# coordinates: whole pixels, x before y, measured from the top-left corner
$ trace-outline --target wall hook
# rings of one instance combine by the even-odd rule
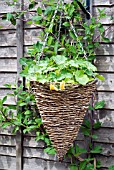
[[[86,15],[86,19],[90,20],[89,19],[91,18],[90,9],[90,0],[86,0],[86,7],[83,6],[82,3],[77,0],[76,1],[82,10]]]

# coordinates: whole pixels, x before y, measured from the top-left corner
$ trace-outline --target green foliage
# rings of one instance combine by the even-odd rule
[[[108,170],[114,170],[114,165],[110,167],[109,166]]]
[[[99,109],[103,108],[105,104],[105,103],[104,99],[103,101],[97,102],[94,107],[96,110]]]
[[[52,147],[46,147],[48,148],[44,149],[44,153],[45,152],[49,154],[54,155],[56,154],[56,150]]]
[[[105,104],[105,101],[104,100],[97,102],[96,102],[94,106],[95,107],[89,106],[89,110],[96,110],[104,108]]]
[[[77,165],[73,164],[72,164],[69,166],[70,170],[78,170],[78,169]]]
[[[81,14],[78,12],[79,8],[78,4],[74,1],[71,3],[67,3],[62,4],[62,0],[59,5],[58,2],[54,0],[49,2],[45,1],[41,2],[47,7],[43,9],[37,6],[36,15],[27,21],[28,24],[33,24],[39,27],[43,28],[43,32],[39,36],[39,41],[35,44],[33,46],[28,52],[28,53],[31,58],[29,59],[22,58],[20,62],[24,67],[23,71],[21,72],[21,76],[25,77],[29,80],[33,79],[38,81],[42,83],[49,82],[59,82],[63,81],[67,83],[78,84],[84,85],[92,81],[96,78],[101,79],[99,80],[104,80],[103,76],[96,73],[97,69],[92,63],[92,61],[95,57],[94,49],[100,44],[97,42],[93,43],[93,36],[96,29],[98,29],[100,35],[103,39],[107,41],[103,34],[104,30],[103,25],[99,22],[96,21],[92,16],[90,25],[86,22],[83,23]],[[28,9],[19,13],[14,14],[8,13],[6,19],[10,21],[14,26],[16,23],[16,19],[18,18],[35,7],[37,3],[36,1],[30,1],[30,4],[28,5]],[[99,10],[99,18],[105,17],[104,10]],[[80,30],[84,32],[83,37],[80,33]],[[80,28],[76,27],[78,22],[80,24]],[[86,40],[87,44],[85,47],[85,41]]]
[[[79,12],[79,8],[76,1],[66,4],[62,5],[62,1],[58,6],[58,2],[54,0],[48,1],[43,0],[42,2],[45,8],[37,7],[35,16],[33,16],[26,21],[26,24],[32,24],[44,30],[39,34],[37,43],[32,46],[28,51],[29,58],[21,58],[20,63],[23,67],[23,71],[19,74],[23,77],[26,77],[27,81],[32,79],[38,81],[42,83],[49,82],[59,82],[63,81],[67,83],[78,84],[84,85],[92,81],[97,78],[104,81],[104,77],[96,73],[97,69],[94,65],[92,61],[96,58],[94,50],[99,46],[99,43],[95,41],[93,43],[93,37],[96,29],[100,35],[100,39],[106,42],[110,41],[104,36],[104,29],[102,24],[93,17],[92,16],[90,25],[86,22],[83,23],[83,18]],[[13,126],[13,133],[16,133],[20,127],[23,127],[23,133],[28,133],[34,130],[36,131],[36,141],[41,140],[45,142],[46,146],[44,152],[51,154],[56,154],[56,150],[54,149],[47,133],[43,125],[42,120],[38,112],[33,94],[29,90],[23,91],[23,87],[22,85],[14,90],[12,86],[6,83],[5,87],[13,90],[13,93],[6,96],[2,99],[0,99],[0,124],[2,128],[6,128],[8,126]],[[82,148],[78,145],[71,147],[66,155],[73,161],[70,165],[71,170],[98,170],[101,166],[100,161],[96,161],[96,167],[94,163],[95,161],[95,154],[98,154],[102,152],[102,148],[99,146],[93,146],[92,139],[96,139],[98,137],[92,131],[101,127],[101,122],[94,122],[90,120],[85,120],[81,128],[84,136],[90,141],[89,145],[89,149]],[[27,13],[27,14],[38,4],[35,0],[30,0],[30,2],[27,9],[20,12],[8,13],[3,15],[2,19],[10,21],[14,25],[16,25],[16,20],[21,18],[20,17]],[[93,111],[104,108],[104,101],[96,102],[94,106],[90,106],[89,109]],[[17,100],[16,105],[3,106],[7,100],[8,96],[12,96]],[[102,10],[99,9],[99,20],[106,16],[104,9]],[[7,2],[10,7],[14,5],[19,1],[13,0],[13,3]],[[86,158],[82,158],[84,154],[87,154]],[[114,166],[113,166],[108,169],[113,170]],[[76,164],[76,158],[79,161]],[[80,25],[80,29],[76,24]],[[17,111],[17,114],[14,112]]]
[[[6,18],[6,19],[12,23],[14,25],[16,25],[16,20],[13,14],[9,13],[7,13]]]
[[[102,149],[101,146],[96,146],[89,152],[92,153],[101,153]]]
[[[9,94],[2,99],[0,101],[0,113],[1,111],[0,118],[0,122],[2,126],[2,128],[6,128],[8,126],[12,126],[13,124],[13,133],[14,133],[20,128],[18,127],[23,127],[23,133],[27,133],[31,131],[36,130],[36,139],[37,141],[41,140],[45,142],[46,146],[44,150],[44,152],[45,152],[52,155],[56,154],[56,150],[54,149],[47,133],[46,132],[45,128],[43,127],[42,120],[39,115],[37,109],[36,111],[37,107],[35,105],[35,100],[33,94],[30,93],[32,92],[26,91],[22,91],[23,87],[21,84],[20,87],[15,89],[12,94]],[[93,148],[91,143],[89,143],[90,147],[88,151],[84,148],[79,147],[79,145],[74,146],[70,148],[66,156],[70,158],[70,159],[74,158],[78,159],[79,158],[81,158],[77,165],[74,161],[70,166],[70,170],[76,169],[85,170],[83,169],[91,170],[95,170],[94,165],[94,154],[98,154],[102,152],[102,148],[99,146],[94,146]],[[91,139],[98,137],[94,134],[93,134],[91,130],[93,129],[97,129],[101,127],[101,123],[99,122],[94,122],[92,125],[90,120],[85,120],[83,125],[82,126],[82,131],[84,135]],[[6,102],[9,95],[11,95],[18,99],[17,104],[17,106],[9,105],[11,106],[5,106],[4,108],[4,103]],[[82,159],[81,157],[83,154],[87,154],[89,156],[85,159]],[[98,162],[97,161],[96,165],[99,170],[100,167],[100,163]],[[12,89],[11,85],[6,84],[5,86],[10,88],[11,89]],[[16,116],[14,111],[18,110],[17,114]],[[96,104],[99,105],[96,103],[93,108],[95,108]]]

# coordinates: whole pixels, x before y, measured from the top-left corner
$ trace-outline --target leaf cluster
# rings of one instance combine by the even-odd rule
[[[58,82],[65,81],[66,83],[79,84],[84,85],[92,81],[96,78],[101,79],[99,80],[104,80],[103,76],[100,76],[97,72],[96,74],[97,68],[93,64],[93,59],[95,59],[94,49],[99,45],[98,41],[93,43],[93,39],[94,33],[97,29],[102,38],[105,38],[103,33],[104,31],[103,25],[99,22],[98,23],[93,16],[89,26],[87,22],[83,22],[83,17],[79,7],[76,1],[69,3],[62,3],[62,1],[58,2],[54,0],[49,1],[51,2],[42,1],[43,7],[38,6],[36,10],[36,14],[30,18],[27,24],[32,24],[37,26],[42,29],[42,30],[38,38],[39,39],[37,43],[33,45],[33,46],[30,50],[29,48],[28,55],[32,58],[28,60],[24,58],[21,59],[20,62],[24,67],[21,73],[22,76],[30,80],[33,79],[38,81],[42,83],[49,82]],[[21,13],[16,12],[15,14],[8,13],[6,16],[7,20],[11,21],[11,23],[15,25],[15,20],[27,12],[28,13],[32,9],[38,4],[36,1],[31,1],[26,10]],[[99,10],[100,15],[101,19],[104,15],[103,11]]]

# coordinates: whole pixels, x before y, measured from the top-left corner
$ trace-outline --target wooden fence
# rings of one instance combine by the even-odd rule
[[[114,0],[106,0],[108,1],[100,0],[92,0],[92,8],[93,14],[97,19],[98,15],[98,9],[106,9],[107,18],[101,20],[106,30],[105,35],[110,39],[110,43],[101,42],[101,46],[96,52],[97,58],[95,62],[96,66],[97,65],[99,72],[107,79],[103,82],[98,84],[98,100],[105,100],[106,102],[105,108],[97,113],[98,114],[94,113],[94,118],[99,119],[102,123],[102,127],[96,131],[98,138],[94,142],[94,143],[102,146],[103,150],[102,154],[98,155],[99,159],[101,160],[102,166],[101,170],[106,170],[109,166],[114,164],[114,99],[114,38],[114,20],[112,19],[114,16]],[[59,163],[56,157],[50,156],[43,152],[44,144],[43,142],[35,142],[35,134],[24,136],[22,141],[21,136],[22,135],[11,135],[10,129],[4,130],[0,129],[0,170],[22,170],[21,165],[21,161],[23,166],[23,170],[32,170],[30,169],[39,170],[68,170],[68,162]],[[0,98],[6,95],[5,94],[11,92],[2,85],[9,83],[15,83],[17,78],[18,73],[20,69],[18,64],[19,58],[25,55],[28,47],[37,41],[37,36],[41,30],[37,29],[34,25],[30,26],[26,25],[23,25],[22,21],[18,21],[18,27],[11,26],[9,22],[0,20],[0,25],[4,26],[0,30]],[[0,16],[8,12],[10,12],[21,9],[18,3],[16,9],[13,7],[8,7],[4,1],[5,0],[0,0]],[[76,140],[82,147],[84,144],[84,138],[80,132]],[[12,97],[9,97],[6,104],[16,104]],[[23,147],[20,148],[21,139],[23,144]],[[19,0],[18,2],[24,2]],[[21,154],[23,151],[23,155]]]

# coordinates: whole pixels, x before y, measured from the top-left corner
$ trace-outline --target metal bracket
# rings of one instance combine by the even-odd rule
[[[86,0],[86,7],[84,7],[80,1],[76,0],[77,3],[82,10],[86,15],[86,19],[89,20],[91,18],[90,11],[90,0]]]
[[[90,0],[86,0],[86,9],[88,12],[90,14]],[[91,15],[88,15],[86,13],[86,17],[89,21],[90,17],[90,16]]]

